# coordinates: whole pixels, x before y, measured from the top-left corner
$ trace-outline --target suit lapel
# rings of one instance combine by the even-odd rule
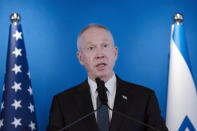
[[[129,95],[127,89],[124,85],[124,82],[117,77],[117,86],[115,100],[114,107],[114,111],[120,112],[124,114],[127,114],[128,111],[127,102],[129,98]],[[116,113],[113,113],[111,123],[110,131],[116,131],[120,129],[122,124],[124,123],[122,122],[126,119],[122,117],[118,114]]]
[[[77,94],[75,96],[80,114],[81,117],[93,111],[93,107],[90,93],[89,85],[87,81],[87,79],[80,87]],[[96,119],[94,114],[88,117],[83,120],[82,120],[84,124],[84,129],[93,131],[97,131],[98,129],[96,122]]]

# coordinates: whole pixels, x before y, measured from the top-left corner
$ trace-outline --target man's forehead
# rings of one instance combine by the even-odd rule
[[[111,42],[111,40],[107,39],[103,38],[105,39],[101,39],[98,41],[96,41],[97,43],[102,43]],[[95,42],[95,41],[87,40],[87,42],[86,40],[87,45],[95,44]]]
[[[113,38],[111,37],[99,37],[95,38],[89,37],[83,37],[83,35],[80,41],[82,43],[84,43],[81,45],[85,45],[83,44],[88,45],[86,46],[91,45],[102,44],[109,43],[113,44]]]
[[[79,47],[82,44],[83,46],[85,45],[83,44],[82,43],[84,43],[87,45],[88,44],[100,43],[109,42],[113,44],[114,42],[111,32],[106,28],[92,26],[88,28],[87,28],[81,32],[78,38],[78,45],[80,42],[81,44],[77,46]]]

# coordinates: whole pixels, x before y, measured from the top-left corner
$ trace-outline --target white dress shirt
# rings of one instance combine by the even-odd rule
[[[116,77],[114,73],[113,72],[113,76],[105,83],[105,85],[108,91],[107,92],[108,101],[108,105],[112,110],[114,106],[115,95],[116,93]],[[97,98],[98,94],[96,90],[97,89],[97,85],[95,81],[91,80],[88,76],[88,82],[90,87],[90,91],[92,100],[93,107],[95,111],[97,108]],[[109,120],[111,121],[112,116],[112,112],[110,109],[109,111]],[[97,120],[97,113],[95,113],[95,116]]]

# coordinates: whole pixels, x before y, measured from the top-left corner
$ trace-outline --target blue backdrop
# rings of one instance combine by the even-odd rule
[[[0,86],[3,87],[8,41],[8,37],[10,21],[9,17],[12,12],[19,12],[22,18],[21,21],[26,48],[34,96],[39,130],[45,130],[48,122],[49,111],[53,95],[82,82],[87,77],[85,69],[80,65],[76,56],[77,49],[76,42],[79,31],[88,24],[93,23],[97,23],[105,25],[111,30],[115,40],[115,44],[119,47],[119,56],[115,67],[115,71],[122,79],[146,86],[152,89],[156,92],[159,102],[163,117],[165,118],[168,75],[169,52],[171,25],[173,22],[173,16],[175,12],[180,12],[184,14],[185,35],[187,40],[190,58],[195,81],[197,81],[197,14],[197,1],[181,0],[164,0],[166,1],[151,0],[147,1],[127,0],[106,1],[102,0],[60,0],[56,1],[50,0],[1,0],[0,3],[0,75]],[[0,99],[2,95],[2,91],[0,91]]]

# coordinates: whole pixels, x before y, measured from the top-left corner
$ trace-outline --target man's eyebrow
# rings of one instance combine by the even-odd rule
[[[91,46],[95,44],[91,41],[89,42],[88,41],[86,45],[88,46]]]
[[[87,44],[89,45],[94,43],[92,41],[88,41]]]
[[[106,39],[106,38],[101,41],[109,41],[109,39]]]

